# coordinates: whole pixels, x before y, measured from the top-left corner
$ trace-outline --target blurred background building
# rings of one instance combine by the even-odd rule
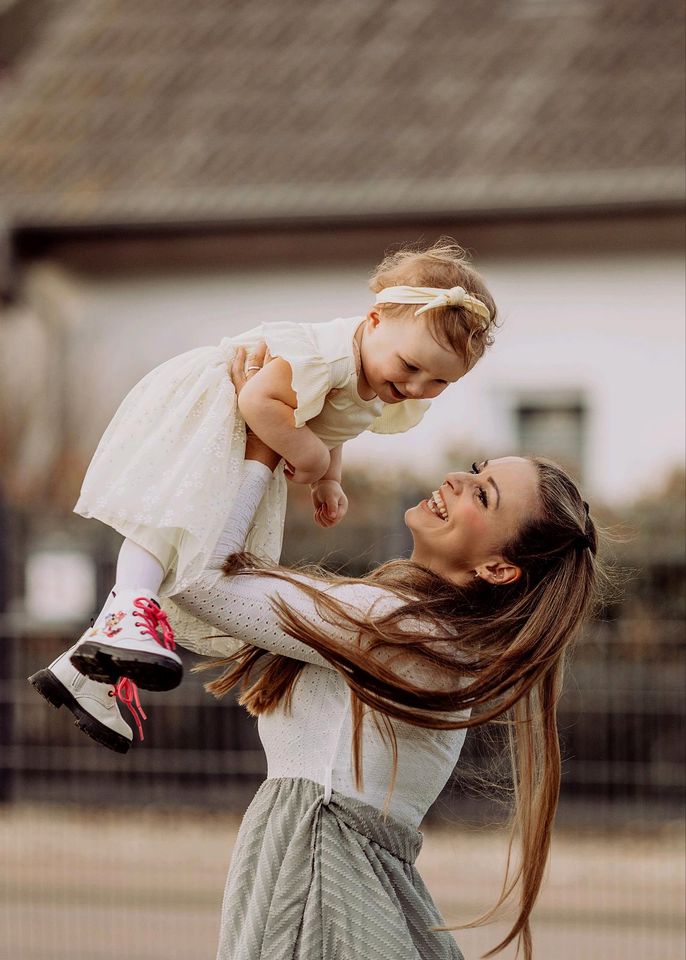
[[[0,0],[0,792],[7,823],[34,832],[75,804],[85,832],[89,806],[105,807],[115,837],[114,806],[145,803],[173,823],[183,809],[240,812],[265,771],[253,724],[232,704],[211,702],[193,674],[170,696],[149,695],[146,743],[123,758],[96,747],[34,695],[23,679],[78,635],[111,581],[119,538],[70,514],[85,467],[121,397],[148,369],[170,356],[271,319],[319,320],[365,313],[371,303],[366,279],[389,246],[451,235],[471,251],[499,303],[503,325],[492,351],[464,381],[436,401],[421,427],[407,437],[364,436],[345,446],[352,509],[341,528],[324,534],[313,526],[299,490],[291,495],[284,561],[319,560],[355,573],[408,549],[401,510],[432,488],[447,467],[505,453],[534,452],[562,461],[581,480],[597,516],[622,530],[611,554],[621,581],[578,647],[560,717],[566,756],[560,837],[595,829],[595,842],[611,845],[617,832],[652,838],[667,829],[661,850],[683,851],[681,834],[673,832],[683,813],[684,676],[684,27],[682,2],[635,0],[285,0],[180,3],[176,0]],[[625,903],[596,899],[564,938],[565,909],[543,915],[560,960],[562,939],[584,958],[613,958],[645,933],[644,960],[680,958],[679,911],[657,895],[660,867],[645,858],[632,864],[647,888]],[[49,869],[50,882],[5,880],[0,901],[21,906],[0,956],[93,958],[113,955],[63,933],[47,947],[27,931],[66,895]],[[466,758],[433,814],[456,825],[499,817],[493,798],[474,795],[475,770],[498,771],[498,749],[470,733]],[[205,957],[162,935],[174,925],[160,922],[156,945],[129,956]],[[71,850],[87,836],[63,827]]]

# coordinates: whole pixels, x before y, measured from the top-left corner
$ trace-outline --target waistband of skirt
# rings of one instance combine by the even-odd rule
[[[259,789],[258,794],[266,792],[283,794],[283,789],[287,784],[290,788],[291,803],[296,801],[296,796],[308,805],[315,802],[320,804],[322,815],[329,814],[350,829],[386,850],[394,856],[411,864],[414,863],[422,847],[423,837],[421,832],[413,827],[401,822],[373,806],[333,790],[328,804],[324,803],[324,786],[305,778],[270,778],[265,780]]]

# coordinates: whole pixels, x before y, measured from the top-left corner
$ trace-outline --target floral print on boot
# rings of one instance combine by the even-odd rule
[[[123,677],[129,678],[142,688],[161,691],[172,689],[180,683],[183,673],[182,662],[176,652],[173,631],[156,595],[144,589],[118,589],[114,588],[103,616],[95,626],[86,631],[71,655],[71,662],[78,671],[94,680],[115,684]]]

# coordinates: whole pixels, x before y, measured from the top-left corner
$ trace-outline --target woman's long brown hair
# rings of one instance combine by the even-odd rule
[[[506,874],[498,901],[493,908],[466,927],[487,923],[518,888],[519,912],[509,934],[485,956],[493,956],[516,938],[526,960],[532,957],[530,916],[541,886],[559,794],[560,753],[555,713],[562,683],[564,654],[592,605],[598,577],[596,529],[574,483],[557,464],[533,458],[538,473],[539,505],[536,515],[524,519],[514,539],[502,551],[507,560],[520,566],[523,575],[513,584],[493,586],[480,579],[461,587],[408,560],[387,562],[361,580],[392,591],[403,603],[376,617],[366,616],[320,587],[301,580],[282,568],[258,569],[240,554],[228,559],[225,573],[275,576],[295,584],[312,599],[320,620],[307,621],[277,595],[271,600],[285,632],[315,650],[339,672],[350,689],[353,708],[353,767],[358,785],[362,786],[362,723],[366,707],[387,736],[396,769],[397,745],[392,719],[432,729],[458,729],[481,725],[502,716],[507,717],[514,788],[514,803]],[[229,659],[214,662],[229,669],[206,687],[219,697],[241,682],[241,701],[253,715],[270,712],[280,704],[288,708],[303,663],[247,646]],[[326,630],[330,624],[343,625],[359,638],[357,646],[340,646]],[[360,582],[319,572],[323,584]],[[511,859],[515,837],[522,851],[515,868]],[[439,686],[430,686],[428,678],[441,681]],[[455,714],[477,709],[468,717]]]

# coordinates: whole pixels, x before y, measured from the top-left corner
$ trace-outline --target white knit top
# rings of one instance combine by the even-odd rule
[[[281,708],[259,718],[258,730],[268,760],[268,777],[303,777],[324,785],[326,803],[332,789],[381,809],[386,799],[392,768],[391,753],[370,716],[366,716],[363,729],[363,788],[355,787],[351,759],[351,714],[349,689],[338,672],[316,652],[283,632],[269,599],[277,595],[311,621],[321,621],[313,603],[293,585],[273,577],[244,574],[228,578],[219,571],[225,556],[242,549],[253,516],[272,476],[268,468],[258,462],[247,462],[233,511],[207,570],[192,586],[174,598],[176,602],[206,622],[241,641],[306,663],[297,681],[289,714]],[[466,731],[427,730],[393,720],[398,742],[398,774],[388,809],[390,815],[416,828],[448,779],[458,759]],[[383,588],[364,583],[323,586],[316,581],[309,581],[358,609],[362,615],[378,614],[402,602]],[[343,645],[357,643],[356,637],[343,627],[326,625],[327,632]],[[416,682],[412,666],[397,665],[397,670],[409,670]],[[432,687],[440,682],[433,676]]]

